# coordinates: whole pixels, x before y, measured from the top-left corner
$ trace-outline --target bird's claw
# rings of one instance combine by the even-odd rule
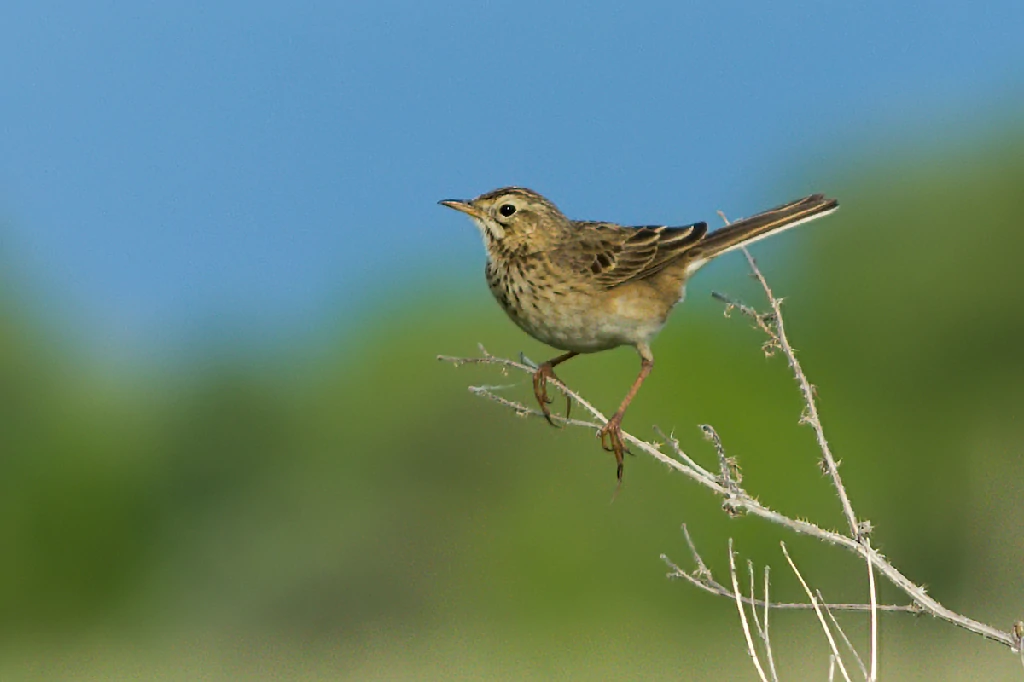
[[[609,419],[599,432],[602,447],[607,451],[611,452],[615,455],[617,466],[617,471],[616,475],[619,482],[621,484],[624,466],[624,453],[632,454],[624,445],[622,436],[621,423],[621,416],[617,415]]]
[[[551,426],[557,426],[552,419],[551,413],[548,407],[554,400],[548,396],[546,387],[548,378],[559,380],[555,374],[550,363],[544,363],[539,366],[533,376],[533,383],[535,395],[545,418]],[[571,408],[571,400],[567,394],[566,399],[566,411],[565,418],[568,420]]]

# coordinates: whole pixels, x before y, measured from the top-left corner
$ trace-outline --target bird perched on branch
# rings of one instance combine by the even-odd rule
[[[619,407],[600,431],[602,446],[615,454],[618,480],[622,480],[624,448],[621,429],[622,417],[654,365],[650,343],[664,325],[672,308],[683,299],[688,278],[711,259],[779,231],[836,211],[839,203],[818,193],[736,222],[708,234],[706,222],[677,227],[661,226],[630,227],[604,222],[569,220],[550,200],[527,188],[505,187],[467,201],[445,200],[438,203],[469,215],[480,230],[488,255],[486,278],[490,290],[513,322],[535,339],[566,352],[541,364],[533,375],[534,393],[546,418],[552,424],[546,385],[556,366],[576,356],[626,345],[635,347],[641,358],[641,370]]]

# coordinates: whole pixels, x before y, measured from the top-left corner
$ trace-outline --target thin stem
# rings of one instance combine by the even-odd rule
[[[846,682],[851,682],[850,678],[838,650],[835,641],[820,609],[816,598],[810,589],[791,558],[786,548],[785,543],[780,543],[786,559],[805,591],[814,608],[817,617],[831,649],[833,657],[841,672]]]
[[[690,551],[696,569],[691,572],[686,572],[662,554],[661,558],[671,570],[668,578],[682,578],[706,592],[731,599],[737,598],[733,591],[715,580],[712,573],[698,551],[685,523],[681,525],[684,537]],[[806,603],[770,603],[767,599],[761,600],[752,597],[740,596],[744,603],[753,607],[760,607],[778,610],[812,610],[813,606]],[[912,613],[913,614],[921,613],[921,609],[913,604],[905,605],[886,604],[874,606],[879,611]],[[873,607],[869,604],[843,604],[828,604],[829,608],[835,611],[858,612],[869,612]]]
[[[827,604],[826,604],[820,590],[815,590],[818,600],[833,626],[839,634],[847,648],[852,654],[862,673],[866,681],[868,677],[868,671],[864,664],[862,659],[856,649]]]
[[[874,570],[872,563],[869,558],[867,564],[869,583],[869,595],[871,607],[870,634],[870,673],[868,677],[868,682],[876,682],[877,678],[878,629],[878,615],[876,589]],[[863,540],[865,547],[870,547],[870,539],[866,537]]]
[[[763,614],[764,626],[763,635],[768,658],[771,675],[774,682],[778,682],[777,672],[775,666],[770,639],[769,630],[769,578],[770,568],[766,565],[764,568],[764,616]]]
[[[797,381],[807,409],[804,419],[813,429],[829,475],[838,496],[852,536],[856,539],[860,537],[856,518],[852,506],[838,470],[838,466],[833,456],[828,442],[825,437],[812,387],[806,376],[786,335],[785,325],[781,312],[781,299],[776,298],[749,251],[744,246],[742,250],[754,275],[764,290],[774,314],[774,324],[781,349],[789,364]]]
[[[742,629],[744,634],[747,645],[748,653],[752,660],[762,682],[768,682],[767,678],[756,651],[753,641],[740,592],[735,561],[735,554],[733,548],[733,541],[730,537],[728,544],[730,572],[733,588],[733,592],[736,596],[735,602],[740,617]]]

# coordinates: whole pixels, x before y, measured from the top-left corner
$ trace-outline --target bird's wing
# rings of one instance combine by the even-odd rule
[[[702,222],[680,227],[656,226],[626,227],[610,223],[588,222],[576,222],[572,240],[549,254],[558,264],[568,268],[598,288],[610,289],[630,281],[646,278],[658,272],[701,240],[707,230],[707,224]]]

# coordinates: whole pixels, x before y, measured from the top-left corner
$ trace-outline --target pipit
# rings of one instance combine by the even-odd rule
[[[556,378],[553,368],[576,356],[626,345],[635,347],[641,358],[641,370],[618,409],[600,431],[601,445],[616,456],[618,481],[622,480],[624,447],[621,428],[622,417],[654,365],[650,343],[664,325],[672,308],[684,298],[686,280],[711,259],[774,233],[831,213],[839,203],[818,193],[708,232],[704,221],[680,227],[658,226],[625,227],[614,223],[570,220],[548,199],[526,188],[509,187],[498,189],[468,201],[445,200],[438,203],[469,215],[480,230],[487,252],[486,280],[492,293],[513,322],[535,339],[566,352],[539,365],[533,377],[534,393],[547,420],[552,423],[546,387],[547,378]]]

